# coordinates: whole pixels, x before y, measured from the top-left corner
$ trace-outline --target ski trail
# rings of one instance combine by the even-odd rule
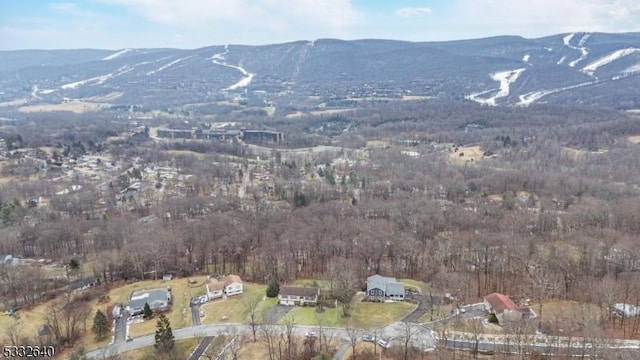
[[[169,63],[162,66],[155,70],[147,72],[146,75],[152,75],[156,73],[160,72],[180,62],[188,59],[192,57],[193,56],[189,56],[187,57],[181,58],[173,61]]]
[[[581,55],[578,59],[571,61],[568,65],[571,67],[575,67],[579,63],[586,59],[589,53],[588,49],[584,46],[586,42],[590,37],[591,35],[590,33],[586,33],[579,41],[577,46],[572,46],[570,42],[576,34],[571,34],[571,36],[567,36],[563,39],[566,46],[572,49],[580,51]]]
[[[132,51],[132,49],[123,49],[103,58],[102,60],[105,61],[116,59],[118,57],[130,51]]]
[[[490,74],[492,80],[497,81],[501,84],[497,92],[491,97],[487,99],[483,99],[478,96],[491,92],[496,90],[491,90],[481,93],[472,94],[468,98],[474,101],[491,106],[497,106],[497,100],[509,96],[510,92],[510,88],[511,84],[515,83],[521,74],[527,69],[523,68],[520,69],[511,70]]]
[[[298,60],[294,69],[292,73],[291,81],[296,83],[296,81],[299,76],[302,64],[305,62],[308,51],[312,49],[315,45],[315,41],[309,41],[305,46],[301,52]]]
[[[639,73],[640,73],[640,63],[629,67],[624,70],[618,75],[617,75],[611,79],[613,80],[618,80],[631,76],[635,75]]]
[[[99,85],[104,84],[108,80],[120,76],[133,70],[134,68],[130,66],[126,65],[121,67],[115,72],[103,75],[98,76],[83,80],[71,83],[66,84],[61,86],[61,89],[74,89],[79,86],[87,84],[94,85]]]
[[[240,88],[249,86],[252,81],[255,74],[249,72],[241,66],[242,64],[238,66],[229,64],[226,61],[226,56],[229,52],[228,45],[225,45],[223,53],[214,54],[210,59],[214,64],[231,68],[242,72],[243,78],[234,84],[224,89],[224,91],[233,90]]]
[[[570,90],[590,85],[597,83],[597,81],[589,81],[591,82],[586,82],[565,87],[555,89],[547,90],[535,91],[524,94],[519,96],[520,102],[516,105],[523,106],[528,106],[546,96],[568,90]]]
[[[640,52],[640,48],[627,48],[625,49],[621,49],[616,51],[593,62],[584,67],[581,71],[589,76],[593,76],[596,70],[601,67],[609,64],[617,60],[632,54]]]

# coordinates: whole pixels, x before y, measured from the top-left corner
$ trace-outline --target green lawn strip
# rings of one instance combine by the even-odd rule
[[[417,305],[405,302],[382,303],[372,302],[364,302],[359,300],[362,298],[357,298],[352,315],[350,320],[353,326],[358,328],[379,327],[395,322],[399,321],[417,308]]]
[[[319,325],[320,320],[324,327],[345,327],[345,318],[342,317],[339,308],[327,308],[325,307],[323,312],[317,312],[317,307],[307,306],[297,306],[292,308],[286,317],[293,318],[295,325],[313,326]],[[285,320],[284,318],[280,320],[281,325]]]
[[[256,309],[257,317],[257,321],[261,321],[263,313],[277,303],[277,298],[270,299],[265,297],[266,289],[266,285],[261,285],[245,283],[243,287],[243,294],[225,299],[212,301],[206,304],[201,306],[201,310],[205,312],[205,317],[201,319],[202,324],[235,323],[249,323],[249,314],[246,303],[251,298],[259,298],[260,300]]]

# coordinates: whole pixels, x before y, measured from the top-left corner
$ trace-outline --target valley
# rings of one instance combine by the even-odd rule
[[[259,46],[222,45],[195,49],[50,50],[47,57],[26,51],[22,65],[10,61],[16,54],[0,53],[0,127],[0,308],[7,313],[0,323],[0,343],[53,345],[60,359],[189,358],[253,359],[257,355],[273,359],[356,358],[413,359],[475,358],[522,359],[531,357],[633,359],[640,353],[640,237],[640,146],[637,34],[573,33],[534,39],[507,36],[473,40],[417,43],[376,40],[345,41],[325,39]],[[156,333],[169,323],[174,333],[170,348],[154,349]]]

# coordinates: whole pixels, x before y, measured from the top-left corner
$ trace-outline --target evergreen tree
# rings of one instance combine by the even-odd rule
[[[97,310],[93,321],[93,325],[92,329],[96,336],[96,339],[101,339],[106,336],[110,329],[110,325],[106,315],[100,310]]]
[[[172,350],[174,346],[175,342],[170,323],[168,318],[162,313],[158,319],[155,334],[155,347],[158,351],[163,352],[168,352]]]
[[[143,310],[143,319],[148,319],[152,318],[153,314],[153,312],[148,303],[145,303]]]
[[[279,284],[278,280],[274,277],[272,277],[268,284],[268,286],[266,290],[266,296],[270,298],[274,298],[278,296],[280,288],[279,289]]]

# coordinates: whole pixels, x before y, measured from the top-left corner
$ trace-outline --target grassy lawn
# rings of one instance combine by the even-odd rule
[[[433,315],[433,321],[444,318],[450,315],[455,307],[453,304],[445,304],[441,305],[435,305]],[[418,319],[418,323],[426,323],[432,321],[430,312],[428,312]]]
[[[242,295],[232,297],[222,300],[218,300],[210,302],[201,306],[201,310],[205,312],[205,317],[201,319],[202,324],[233,323],[246,323],[249,321],[248,316],[248,311],[246,307],[246,301],[251,298],[260,298],[256,311],[258,316],[257,319],[261,321],[263,313],[275,305],[278,298],[265,298],[266,289],[266,285],[260,285],[248,283],[244,283]],[[221,320],[225,315],[228,320]]]
[[[128,304],[130,295],[133,291],[144,290],[148,290],[171,286],[172,298],[173,303],[170,310],[166,314],[173,329],[191,326],[191,311],[189,307],[189,302],[192,297],[206,293],[206,289],[204,285],[207,277],[205,275],[196,277],[176,279],[168,281],[156,280],[142,281],[131,284],[112,290],[110,293],[111,300],[118,303]],[[129,336],[134,337],[154,333],[156,325],[156,316],[151,320],[130,324]]]
[[[298,280],[295,280],[292,285],[298,286],[313,287],[318,287],[323,291],[331,290],[330,289],[330,281],[328,280],[303,279],[302,279]]]
[[[297,306],[292,308],[285,318],[281,319],[280,323],[282,323],[286,317],[291,317],[296,325],[301,325],[314,326],[318,325],[320,319],[323,321],[323,325],[327,327],[341,327],[345,326],[345,319],[341,316],[339,308],[325,308],[325,311],[321,313],[316,312],[316,307],[305,306],[301,307]]]
[[[365,302],[359,301],[363,298],[359,297],[355,299],[355,306],[350,320],[355,327],[363,328],[372,327],[380,327],[400,320],[417,308],[415,304],[404,302],[385,303]]]

